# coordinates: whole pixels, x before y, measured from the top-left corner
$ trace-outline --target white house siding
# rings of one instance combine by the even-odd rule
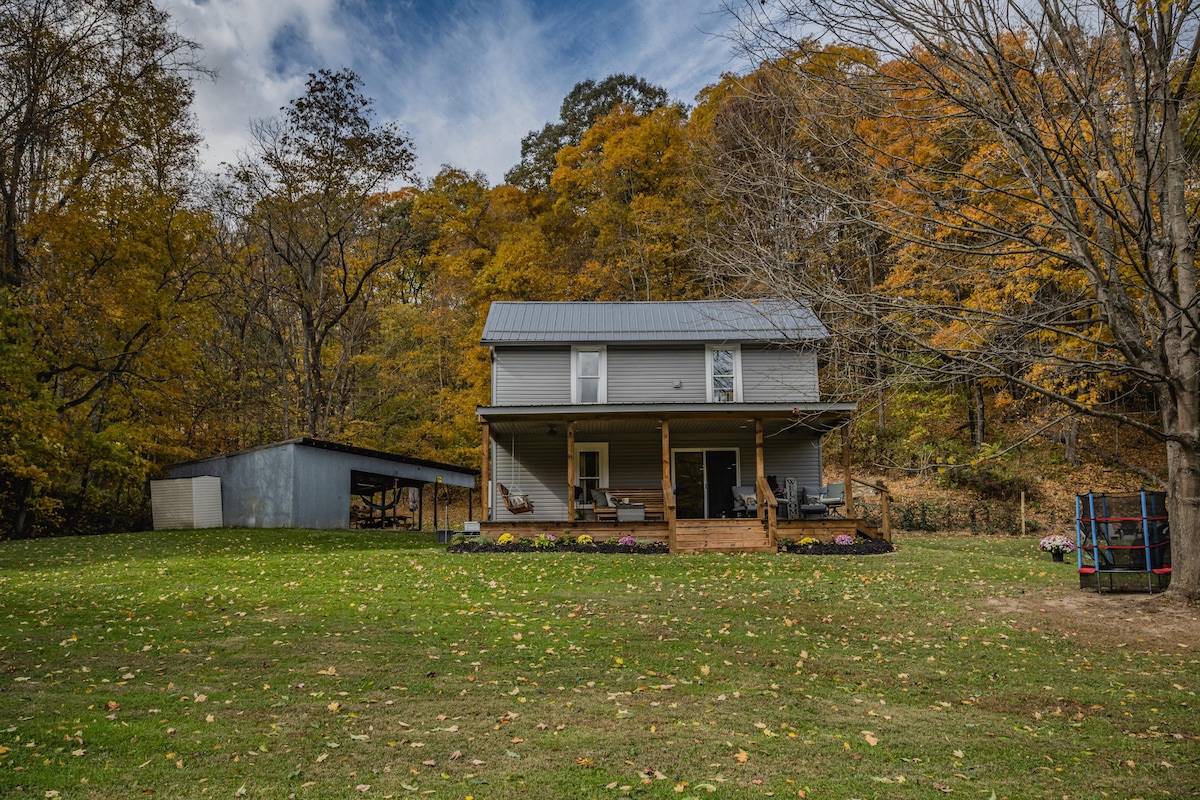
[[[607,350],[607,395],[609,403],[693,403],[706,402],[705,350],[703,345],[684,347],[618,347],[610,345]]]
[[[510,514],[505,507],[498,488],[494,490],[493,521],[518,520],[566,520],[567,508],[565,436],[560,428],[557,436],[550,436],[540,433],[516,437],[515,443],[511,437],[504,436],[495,440],[492,481],[504,485],[511,491],[519,490],[527,495],[534,509],[533,513]],[[514,454],[520,463],[514,463]]]
[[[748,402],[819,402],[817,358],[814,351],[743,346],[741,350],[741,364],[743,388],[743,401]]]
[[[498,347],[494,349],[493,380],[493,404],[501,406],[553,405],[571,404],[571,354],[570,347],[559,347],[554,348]]]

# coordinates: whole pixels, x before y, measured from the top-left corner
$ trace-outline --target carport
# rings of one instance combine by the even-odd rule
[[[437,504],[440,489],[448,485],[468,489],[468,518],[473,519],[473,491],[478,470],[444,463],[309,438],[299,438],[176,465],[170,468],[171,478],[214,476],[221,478],[221,501],[224,525],[267,528],[282,527],[322,529],[348,529],[351,524],[351,497],[359,497],[371,512],[368,523],[376,526],[400,523],[421,525],[421,497],[429,484],[434,487],[434,528],[438,527]],[[411,520],[409,500],[411,491],[416,493],[417,520]]]

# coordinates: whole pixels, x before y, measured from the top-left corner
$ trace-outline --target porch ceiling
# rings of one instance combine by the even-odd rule
[[[489,423],[493,434],[542,432],[551,435],[562,434],[568,422],[575,422],[576,436],[603,433],[649,433],[661,429],[661,419],[668,419],[673,433],[753,431],[755,418],[763,421],[764,435],[768,437],[794,431],[806,434],[825,433],[848,422],[855,408],[854,404],[811,403],[795,405],[773,404],[740,404],[702,404],[668,407],[595,405],[579,406],[488,407],[476,409],[481,421]]]

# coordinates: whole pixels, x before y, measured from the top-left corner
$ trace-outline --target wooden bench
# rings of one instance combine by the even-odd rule
[[[626,500],[633,504],[642,504],[645,508],[645,520],[650,521],[661,521],[665,518],[663,493],[661,489],[651,488],[608,488],[600,490],[608,492],[621,503]],[[593,510],[597,521],[617,522],[617,511],[615,506],[595,506]]]

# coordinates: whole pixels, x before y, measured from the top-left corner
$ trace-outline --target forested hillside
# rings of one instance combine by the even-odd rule
[[[276,115],[254,122],[250,150],[219,175],[200,171],[190,86],[205,75],[201,55],[148,0],[124,2],[36,0],[0,8],[0,185],[4,206],[0,263],[0,535],[10,537],[122,529],[145,522],[145,482],[177,460],[304,435],[467,464],[478,462],[479,433],[473,410],[488,399],[487,354],[476,343],[493,300],[631,300],[787,296],[811,302],[835,334],[822,359],[825,394],[861,404],[853,434],[859,468],[1013,495],[1081,462],[1119,470],[1111,480],[1159,486],[1199,451],[1192,417],[1198,352],[1194,268],[1196,82],[1181,33],[1197,26],[1186,2],[1150,20],[1132,2],[1093,17],[1047,1],[1050,15],[1022,20],[979,2],[980,30],[936,28],[929,12],[846,11],[854,27],[821,42],[804,38],[807,4],[732,5],[758,69],[726,77],[696,98],[673,98],[647,78],[625,75],[581,82],[564,100],[559,118],[528,134],[506,184],[492,185],[468,163],[419,176],[402,125],[380,120],[359,77],[335,65],[310,76],[304,92]],[[882,24],[909,26],[903,45],[871,37]]]

